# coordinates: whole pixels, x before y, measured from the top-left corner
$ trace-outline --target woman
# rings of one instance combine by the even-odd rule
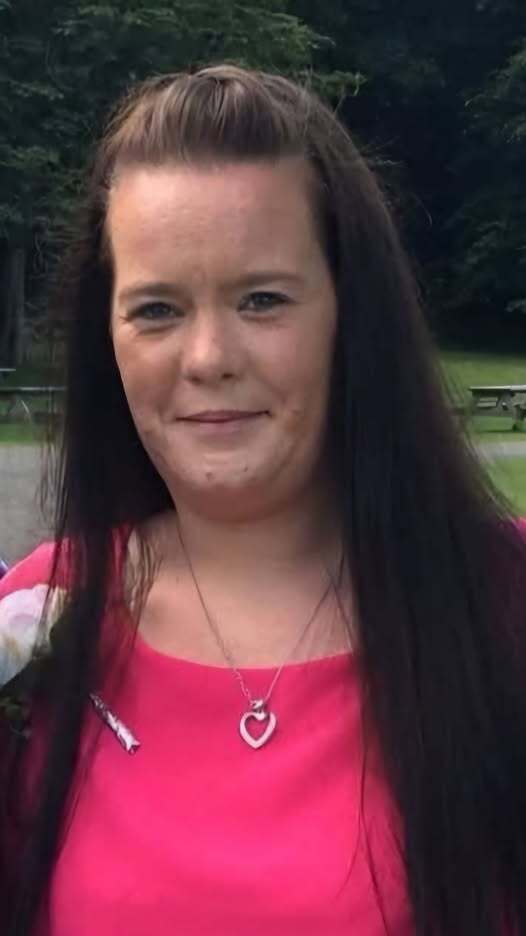
[[[6,934],[222,934],[408,934],[454,936],[525,933],[526,707],[524,689],[524,544],[512,517],[488,488],[450,422],[419,311],[414,283],[378,185],[341,125],[316,97],[283,78],[224,65],[150,81],[123,103],[100,147],[94,168],[84,227],[65,275],[64,307],[71,317],[67,408],[55,546],[41,547],[4,578],[1,588],[7,710],[3,760],[3,906]],[[46,585],[52,588],[37,629]]]

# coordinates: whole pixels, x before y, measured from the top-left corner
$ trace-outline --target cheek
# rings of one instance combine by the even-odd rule
[[[125,392],[133,415],[145,413],[162,405],[166,401],[168,392],[173,383],[173,367],[169,366],[162,351],[154,347],[153,343],[149,346],[141,346],[130,337],[125,335],[115,335],[114,340],[114,348],[116,360]]]
[[[327,408],[332,362],[332,342],[323,342],[315,343],[311,340],[307,341],[303,340],[287,350],[281,357],[279,372],[280,378],[279,385],[284,403],[291,420],[317,424],[324,416]]]

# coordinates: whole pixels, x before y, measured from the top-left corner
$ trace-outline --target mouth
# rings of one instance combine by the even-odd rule
[[[237,422],[254,418],[263,415],[267,415],[267,411],[237,411],[219,410],[217,411],[205,411],[196,413],[189,416],[179,418],[179,421],[185,422],[207,424],[216,424]]]

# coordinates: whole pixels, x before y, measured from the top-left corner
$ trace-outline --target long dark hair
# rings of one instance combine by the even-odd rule
[[[10,912],[5,934],[27,936],[46,892],[60,840],[77,761],[83,717],[101,665],[101,624],[115,573],[115,531],[129,530],[159,510],[172,506],[164,484],[145,453],[133,425],[117,369],[108,327],[112,272],[104,231],[108,191],[115,174],[123,165],[263,160],[302,155],[313,168],[312,199],[339,298],[339,324],[331,406],[334,471],[340,482],[346,544],[359,620],[359,653],[366,720],[378,740],[389,784],[401,818],[408,889],[418,936],[497,936],[505,922],[526,935],[526,639],[522,621],[526,604],[526,549],[511,511],[496,496],[452,422],[420,310],[416,287],[379,185],[343,127],[315,94],[279,76],[219,64],[192,74],[165,76],[144,84],[121,104],[96,155],[82,230],[64,269],[62,304],[70,320],[67,399],[56,527],[56,577],[61,553],[68,548],[69,602],[49,668],[35,684],[49,715],[46,751],[38,798],[14,882],[3,902]],[[18,757],[7,758],[5,785],[11,805]]]

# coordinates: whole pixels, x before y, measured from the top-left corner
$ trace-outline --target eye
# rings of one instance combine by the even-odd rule
[[[153,323],[164,322],[170,319],[176,318],[180,318],[182,314],[178,309],[167,303],[163,302],[149,302],[131,310],[128,317],[133,320],[139,319],[146,322]]]
[[[275,306],[284,304],[288,301],[286,296],[277,293],[265,291],[252,292],[243,302],[243,307],[246,308],[249,302],[252,306],[249,311],[263,312],[272,310]]]

